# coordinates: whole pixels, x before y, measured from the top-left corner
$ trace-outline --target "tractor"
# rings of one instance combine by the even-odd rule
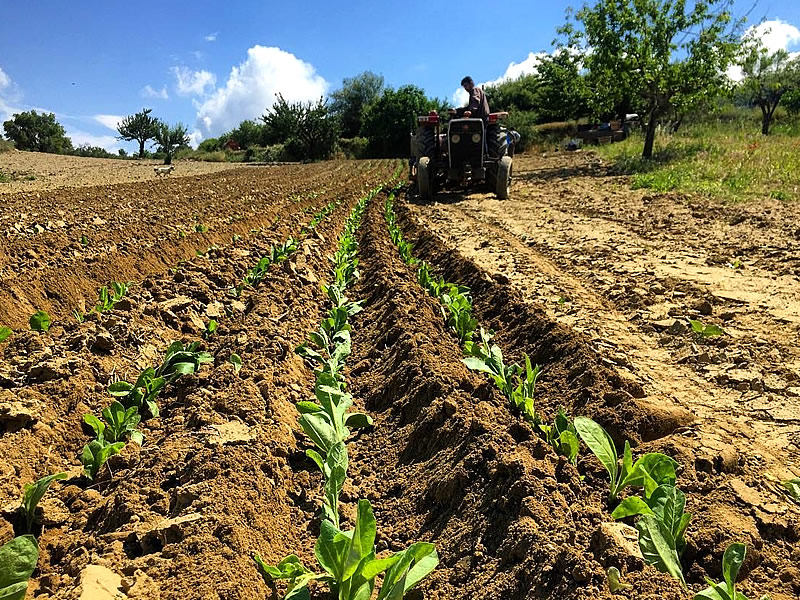
[[[450,110],[451,119],[446,124],[440,124],[440,115],[435,111],[417,118],[418,129],[411,137],[411,157],[409,161],[412,180],[416,181],[419,196],[424,200],[430,200],[437,191],[443,187],[467,186],[476,183],[483,183],[500,199],[508,199],[512,175],[512,160],[515,146],[520,138],[518,132],[501,127],[500,120],[509,114],[505,112],[491,113],[486,120],[461,116],[458,112]]]

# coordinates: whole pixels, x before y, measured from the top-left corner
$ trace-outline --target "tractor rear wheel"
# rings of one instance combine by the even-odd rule
[[[416,148],[415,152],[417,157],[432,157],[435,152],[435,130],[431,127],[419,127],[414,137]]]
[[[497,172],[495,192],[498,199],[504,200],[509,198],[512,173],[512,159],[508,156],[503,156],[497,166]]]
[[[433,193],[433,175],[431,170],[430,159],[429,157],[421,157],[417,165],[417,184],[420,197],[424,200],[428,200],[432,199]]]

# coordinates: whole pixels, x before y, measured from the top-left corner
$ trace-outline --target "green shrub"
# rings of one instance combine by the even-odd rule
[[[367,138],[361,137],[355,137],[351,138],[340,138],[338,141],[338,149],[345,159],[361,159],[366,157],[366,152],[369,141]]]
[[[13,141],[0,139],[0,153],[3,152],[7,152],[11,151],[15,149],[15,145]]]

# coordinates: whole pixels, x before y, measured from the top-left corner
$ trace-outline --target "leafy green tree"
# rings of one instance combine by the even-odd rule
[[[72,151],[72,142],[66,135],[64,128],[58,123],[53,113],[38,113],[34,110],[15,114],[11,118],[3,123],[6,138],[14,142],[18,150],[64,154]]]
[[[729,12],[733,0],[698,0],[689,3],[685,0],[597,0],[594,5],[584,5],[559,31],[565,35],[572,50],[578,52],[587,71],[587,83],[594,93],[591,102],[594,114],[605,114],[629,100],[632,109],[643,115],[647,125],[642,157],[651,159],[657,123],[669,111],[685,112],[719,94],[727,85],[726,70],[734,60],[739,44],[740,22],[733,23]]]
[[[800,87],[796,87],[784,94],[782,100],[782,104],[786,109],[789,114],[793,117],[800,115]]]
[[[341,132],[342,137],[349,138],[355,137],[360,133],[364,111],[379,98],[384,87],[384,78],[369,71],[366,71],[352,78],[345,78],[340,89],[336,90],[330,94],[330,111],[340,120]]]
[[[322,98],[315,102],[300,102],[288,103],[279,93],[276,102],[262,117],[266,130],[265,138],[268,144],[283,143],[291,155],[302,160],[315,160],[328,158],[333,152],[339,133],[337,120],[331,115],[328,106]]]
[[[207,138],[198,144],[197,150],[205,152],[212,152],[217,150],[222,146],[220,139],[216,138]]]
[[[361,134],[369,139],[368,154],[379,157],[392,157],[407,156],[409,152],[409,134],[416,126],[416,117],[425,114],[431,110],[447,109],[447,104],[437,99],[432,100],[427,98],[423,90],[413,85],[407,85],[396,89],[386,88],[380,98],[367,109],[364,115]]]
[[[266,133],[265,125],[252,120],[245,120],[239,124],[239,126],[224,135],[226,141],[230,139],[234,140],[243,151],[253,146],[258,146],[265,145]]]
[[[136,114],[125,117],[118,125],[117,130],[119,134],[118,139],[126,141],[137,141],[139,144],[139,158],[145,158],[145,145],[148,140],[156,139],[160,122],[157,118],[151,116],[152,109],[144,109]]]
[[[180,123],[170,126],[167,123],[159,122],[155,136],[155,140],[158,145],[158,152],[164,154],[164,164],[167,165],[171,164],[172,158],[176,150],[188,146],[190,140],[187,127]]]
[[[751,106],[758,106],[762,114],[762,135],[768,135],[775,111],[787,93],[793,92],[800,82],[800,61],[790,59],[789,53],[785,50],[781,49],[771,53],[757,40],[752,40],[745,48],[740,64],[744,77],[737,90],[737,94],[741,97]]]

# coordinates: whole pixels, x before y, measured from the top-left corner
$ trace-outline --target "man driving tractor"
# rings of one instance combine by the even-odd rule
[[[473,80],[469,75],[462,79],[461,84],[469,95],[469,100],[466,106],[460,109],[457,109],[456,113],[459,117],[470,118],[479,118],[486,121],[490,113],[488,102],[485,93],[480,87],[476,87]]]

